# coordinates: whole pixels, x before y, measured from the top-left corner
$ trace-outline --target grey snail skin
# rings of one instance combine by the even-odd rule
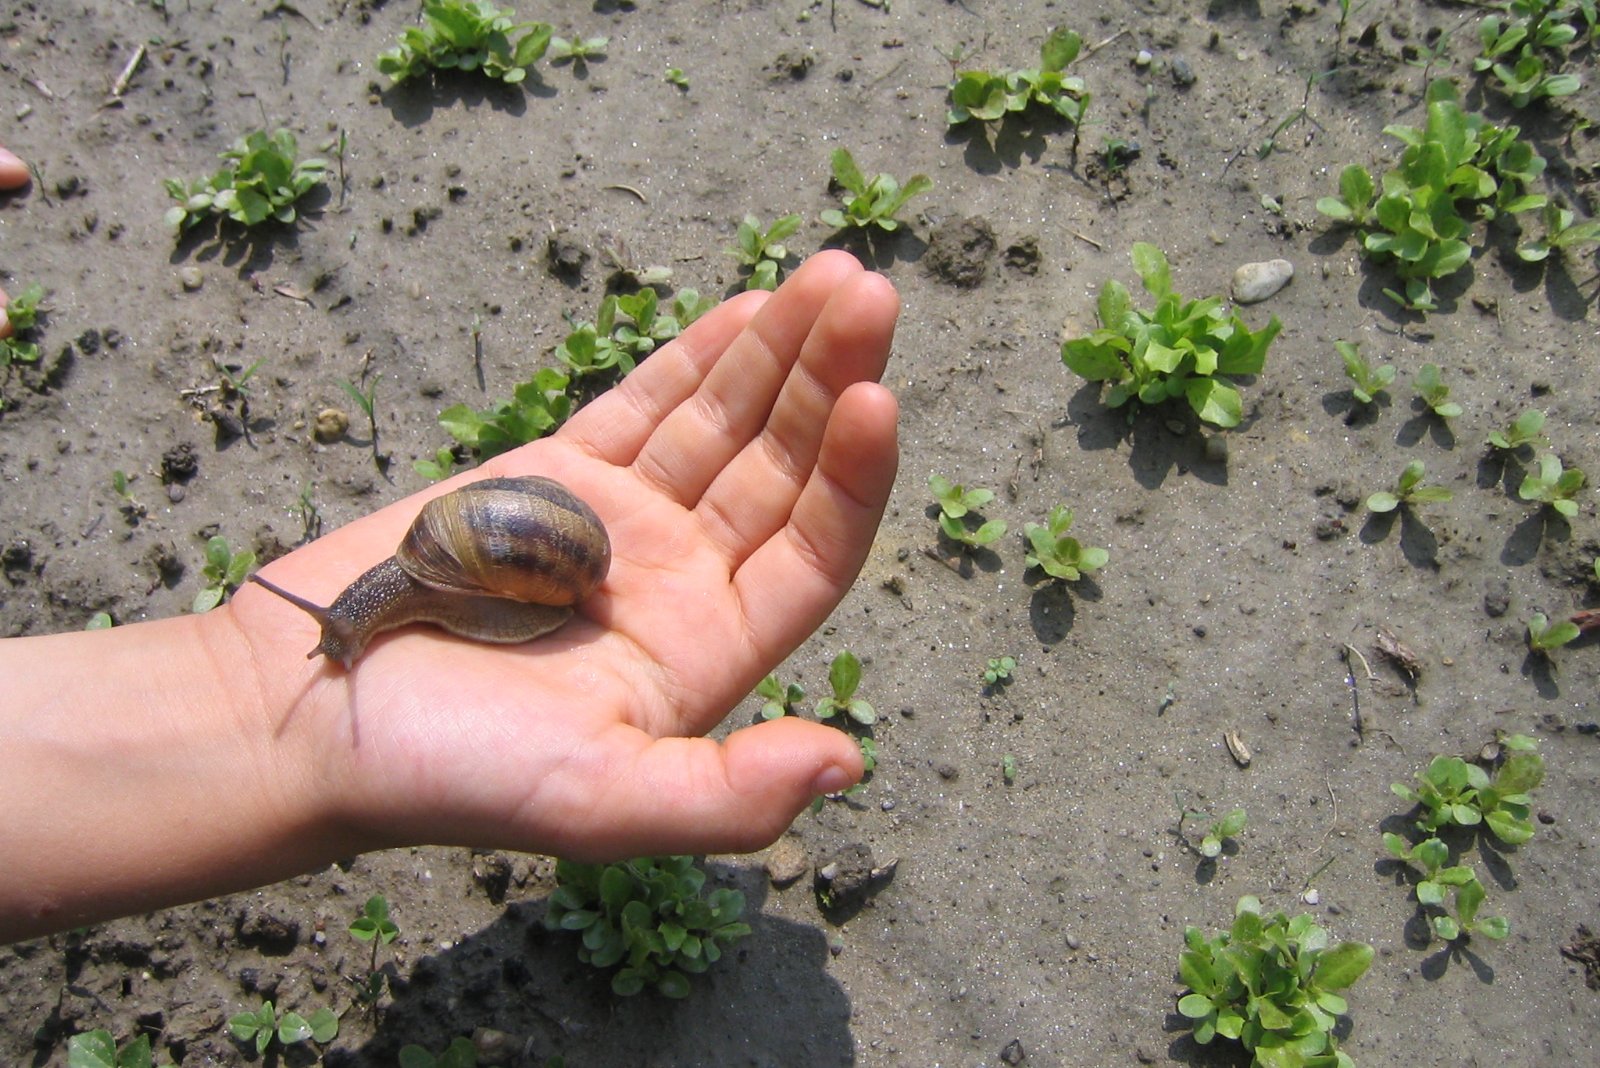
[[[395,554],[358,577],[329,606],[319,606],[253,574],[251,580],[307,612],[321,626],[321,639],[308,658],[321,654],[349,669],[375,634],[413,623],[431,623],[457,635],[482,642],[521,643],[553,631],[572,617],[572,606],[589,596],[606,577],[612,553],[607,532],[592,508],[559,483],[546,477],[490,478],[433,499],[423,507]]]

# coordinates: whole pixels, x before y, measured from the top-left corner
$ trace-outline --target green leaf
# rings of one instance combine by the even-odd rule
[[[1314,976],[1315,982],[1325,990],[1343,990],[1354,984],[1369,968],[1374,958],[1374,947],[1363,943],[1345,942],[1323,953],[1318,962]]]
[[[853,695],[859,684],[861,675],[861,664],[857,657],[847,649],[836,656],[830,666],[829,680],[835,700],[842,702],[848,701]]]
[[[1197,378],[1189,380],[1185,391],[1192,408],[1202,420],[1223,428],[1230,428],[1238,425],[1242,417],[1242,404],[1239,392],[1226,382],[1211,378]]]
[[[68,1068],[118,1068],[114,1036],[107,1030],[95,1030],[73,1035],[68,1042]]]
[[[866,191],[867,185],[851,154],[847,149],[840,147],[831,154],[831,165],[833,177],[838,184],[854,193],[861,194]]]
[[[1177,1007],[1180,1014],[1191,1019],[1203,1019],[1211,1015],[1214,1010],[1214,1006],[1210,998],[1198,993],[1191,993],[1179,999]]]
[[[1163,252],[1155,246],[1144,242],[1135,242],[1131,254],[1136,271],[1140,276],[1147,291],[1158,299],[1171,292],[1170,266]]]

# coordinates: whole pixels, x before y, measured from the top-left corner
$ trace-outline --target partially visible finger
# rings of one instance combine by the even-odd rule
[[[7,191],[20,188],[28,184],[30,177],[30,173],[24,161],[7,149],[0,147],[0,190]]]
[[[760,546],[734,574],[734,585],[745,619],[748,639],[764,662],[773,662],[787,655],[825,619],[849,590],[871,548],[897,471],[897,404],[893,395],[877,383],[856,383],[839,398],[827,426],[815,470],[797,500],[788,524]]]
[[[759,436],[728,464],[702,497],[697,510],[710,537],[723,549],[732,570],[785,524],[814,467],[832,409],[842,393],[856,382],[879,380],[888,361],[900,302],[892,284],[881,275],[863,272],[836,289],[804,343],[801,354]]]
[[[750,291],[723,302],[645,360],[616,387],[580,410],[563,426],[558,436],[611,464],[625,466],[632,463],[653,432],[667,416],[696,393],[715,364],[771,294]]]
[[[541,790],[541,804],[557,796],[573,799],[573,808],[560,816],[555,852],[564,857],[592,862],[620,860],[643,855],[751,852],[774,842],[816,796],[842,791],[860,779],[864,768],[857,741],[838,729],[787,717],[735,731],[720,743],[704,738],[668,738],[640,741],[627,756],[606,768],[605,785],[596,793],[593,779],[569,785],[580,789]]]
[[[865,269],[850,254],[835,250],[814,254],[785,281],[727,349],[694,396],[670,413],[643,447],[633,468],[644,481],[686,506],[692,506],[727,463],[761,430],[819,315],[836,289]]]
[[[12,332],[12,327],[8,317],[3,314],[5,308],[9,302],[9,298],[3,289],[0,289],[0,339],[11,336]]]

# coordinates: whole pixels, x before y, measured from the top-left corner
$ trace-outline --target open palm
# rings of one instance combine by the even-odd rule
[[[812,256],[772,297],[749,293],[719,306],[550,438],[501,456],[469,476],[541,474],[561,480],[596,509],[612,537],[613,564],[605,582],[561,631],[522,646],[484,646],[420,625],[379,636],[350,673],[319,659],[281,675],[316,639],[312,621],[255,587],[240,591],[231,609],[261,665],[279,665],[268,681],[290,711],[273,729],[311,744],[331,793],[330,812],[368,847],[419,842],[473,844],[597,859],[653,853],[751,849],[772,841],[816,792],[840,789],[861,774],[856,743],[832,727],[784,719],[736,731],[720,744],[700,737],[825,618],[850,588],[870,546],[896,471],[895,402],[879,385],[899,306],[892,287],[844,253]],[[418,495],[346,527],[270,566],[269,578],[325,604],[354,576],[392,551],[426,495]]]

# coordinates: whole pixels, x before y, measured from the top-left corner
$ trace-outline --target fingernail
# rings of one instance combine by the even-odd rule
[[[829,765],[820,771],[814,780],[812,789],[815,794],[822,795],[835,794],[845,790],[856,783],[856,776],[843,767],[836,765]]]

